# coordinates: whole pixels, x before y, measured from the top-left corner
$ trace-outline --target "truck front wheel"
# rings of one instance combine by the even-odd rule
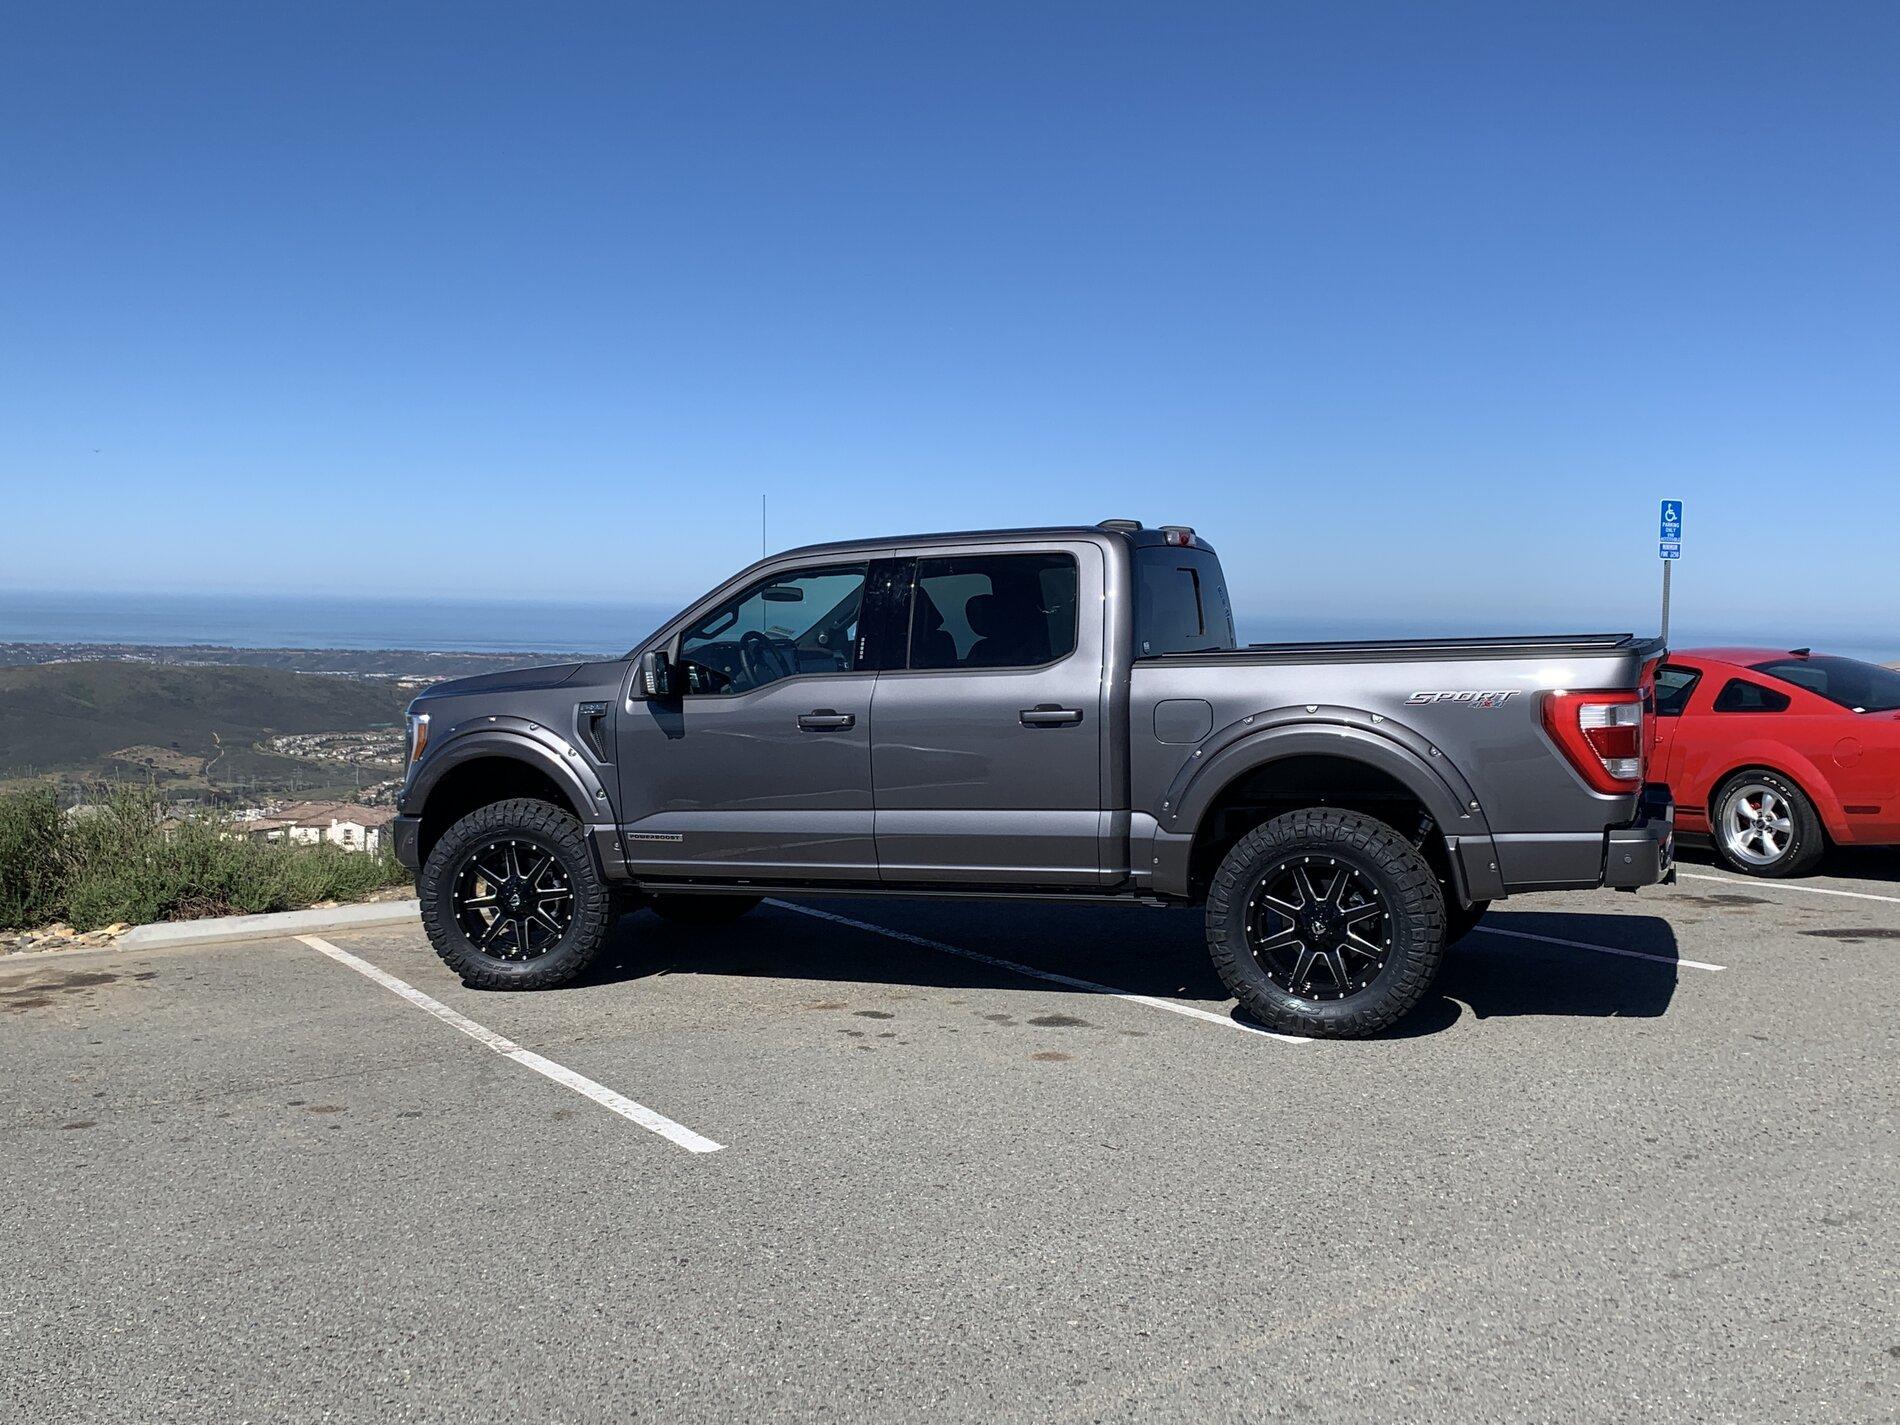
[[[510,799],[476,809],[450,827],[430,852],[418,881],[423,925],[438,955],[471,986],[492,989],[542,989],[569,982],[598,954],[613,920],[610,898],[579,822],[564,810],[536,799]]]
[[[1343,1038],[1371,1035],[1390,1026],[1415,1006],[1433,982],[1443,960],[1446,929],[1446,906],[1432,868],[1416,848],[1383,822],[1353,812],[1315,807],[1282,815],[1251,830],[1228,851],[1214,878],[1206,906],[1206,933],[1213,962],[1224,983],[1250,1014],[1279,1032]]]

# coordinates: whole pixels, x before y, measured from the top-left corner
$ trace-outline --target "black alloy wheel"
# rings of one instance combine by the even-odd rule
[[[508,962],[529,961],[547,953],[565,937],[573,921],[574,895],[570,879],[556,852],[530,839],[511,834],[478,844],[463,855],[451,892],[457,925],[479,953]]]
[[[1362,872],[1330,855],[1292,854],[1270,862],[1258,876],[1249,897],[1245,929],[1248,949],[1270,981],[1290,994],[1319,1001],[1339,1000],[1364,989],[1384,971],[1391,953],[1391,918],[1375,883]]]
[[[424,927],[438,955],[472,987],[501,990],[547,989],[573,980],[599,954],[613,922],[614,901],[580,821],[563,808],[535,799],[509,799],[476,809],[448,828],[430,850],[417,881]]]
[[[1206,930],[1210,956],[1223,981],[1248,1014],[1272,1029],[1299,1036],[1360,1037],[1387,1029],[1413,1008],[1429,988],[1443,960],[1447,908],[1433,867],[1422,851],[1389,825],[1363,813],[1316,806],[1287,813],[1254,827],[1226,850],[1206,895]]]

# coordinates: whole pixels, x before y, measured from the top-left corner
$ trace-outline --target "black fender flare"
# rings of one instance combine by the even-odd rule
[[[1496,874],[1491,830],[1474,788],[1441,749],[1410,727],[1369,710],[1335,705],[1301,705],[1263,710],[1238,719],[1208,736],[1177,772],[1158,811],[1153,864],[1156,888],[1166,894],[1188,894],[1191,849],[1209,809],[1235,780],[1271,763],[1295,756],[1322,755],[1362,763],[1392,777],[1417,797],[1446,839],[1452,871],[1461,892],[1487,890],[1485,873]],[[1471,865],[1473,851],[1483,853],[1476,870]]]
[[[404,797],[404,803],[425,813],[429,797],[450,770],[480,758],[503,758],[524,763],[547,775],[564,796],[572,813],[587,827],[612,822],[613,812],[609,792],[587,755],[545,724],[509,715],[482,715],[469,723],[447,729],[442,741],[429,748]]]

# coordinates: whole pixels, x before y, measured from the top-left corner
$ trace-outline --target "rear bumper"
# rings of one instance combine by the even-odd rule
[[[1630,890],[1649,885],[1674,883],[1675,878],[1674,849],[1674,803],[1667,786],[1652,783],[1643,793],[1636,820],[1627,826],[1607,832],[1603,884],[1608,887]]]
[[[391,822],[391,837],[393,852],[398,862],[413,874],[420,871],[419,838],[421,817],[411,815],[399,815]]]
[[[1607,887],[1626,890],[1674,881],[1674,804],[1667,786],[1650,783],[1639,797],[1632,821],[1604,830],[1570,833],[1499,834],[1485,842],[1461,838],[1456,849],[1463,860],[1468,894],[1472,900],[1534,892]]]

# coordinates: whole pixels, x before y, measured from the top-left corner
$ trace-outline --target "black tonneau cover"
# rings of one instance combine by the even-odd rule
[[[1247,663],[1452,661],[1475,658],[1507,658],[1546,655],[1583,656],[1629,652],[1646,658],[1665,651],[1662,639],[1642,640],[1629,633],[1356,640],[1252,644],[1236,649],[1145,655],[1135,661],[1157,663],[1243,662]]]

